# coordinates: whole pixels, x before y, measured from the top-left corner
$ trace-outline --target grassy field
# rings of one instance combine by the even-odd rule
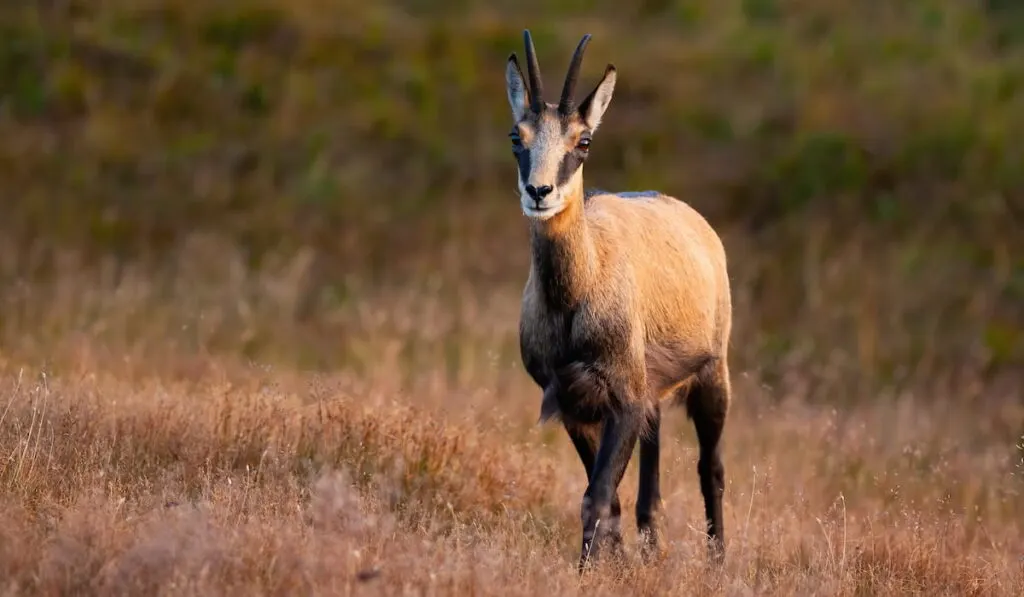
[[[4,503],[0,537],[0,586],[6,594],[420,594],[437,595],[644,594],[1015,595],[1024,589],[1024,462],[1019,375],[990,380],[980,373],[919,364],[902,386],[875,394],[840,365],[820,370],[814,356],[790,350],[772,377],[748,365],[735,373],[736,400],[726,433],[726,520],[730,554],[721,576],[706,571],[697,531],[702,510],[696,474],[696,445],[692,430],[680,411],[667,416],[663,454],[667,553],[657,565],[602,569],[579,580],[575,573],[579,501],[586,479],[570,444],[557,428],[535,426],[540,396],[521,370],[514,354],[516,296],[510,293],[483,298],[427,290],[356,299],[326,319],[338,332],[333,340],[282,317],[270,333],[296,350],[332,343],[349,348],[347,364],[315,371],[289,364],[287,357],[246,359],[247,321],[273,322],[271,307],[250,304],[251,296],[287,296],[278,272],[265,271],[261,281],[241,277],[240,261],[217,261],[230,253],[207,246],[206,261],[184,254],[173,279],[134,269],[115,280],[66,263],[59,287],[23,286],[8,298],[0,366],[0,481]],[[750,326],[741,324],[736,346],[739,362],[754,362],[758,350],[743,340]],[[633,506],[636,482],[635,462],[624,480],[624,510]]]
[[[35,1],[0,5],[0,594],[219,594],[616,595],[1024,595],[1024,150],[1024,14],[1012,1],[738,0],[707,2],[549,2],[278,0],[202,2],[191,0]],[[690,201],[719,229],[728,251],[735,310],[731,355],[735,398],[725,436],[727,561],[721,575],[706,571],[697,531],[702,513],[694,432],[682,412],[670,412],[663,427],[664,558],[655,565],[602,569],[581,579],[574,572],[585,475],[563,431],[535,425],[541,397],[518,362],[517,321],[530,250],[514,190],[502,69],[530,26],[547,79],[558,80],[581,33],[593,33],[580,87],[592,85],[605,61],[619,67],[619,85],[587,166],[587,183],[615,189],[659,188]],[[631,514],[637,480],[634,462],[622,486],[623,509]]]

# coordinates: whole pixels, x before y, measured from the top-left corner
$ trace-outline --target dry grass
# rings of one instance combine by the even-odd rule
[[[767,387],[765,373],[745,365],[735,373],[737,399],[726,434],[728,564],[721,575],[706,571],[696,531],[702,509],[696,474],[696,447],[689,423],[676,411],[666,420],[663,475],[667,553],[657,566],[599,570],[581,581],[573,571],[578,539],[578,507],[585,476],[567,440],[557,429],[534,427],[539,395],[514,362],[515,293],[492,295],[489,303],[425,294],[416,302],[397,291],[365,296],[320,322],[339,331],[349,357],[317,373],[279,359],[245,359],[246,334],[275,334],[283,348],[326,339],[247,300],[245,286],[223,272],[202,277],[200,264],[215,264],[219,251],[178,270],[175,284],[138,271],[114,280],[70,268],[55,287],[25,286],[7,293],[0,349],[0,479],[3,503],[0,527],[0,591],[4,594],[283,594],[570,595],[574,594],[1013,595],[1024,593],[1024,451],[1016,447],[1024,416],[1016,385],[962,372],[944,377],[929,369],[887,395],[852,389],[850,376],[800,369],[814,360],[791,352],[787,358],[797,366],[775,368],[776,385]],[[636,486],[635,462],[623,483],[624,508],[631,512]],[[739,361],[754,362],[757,354],[737,341]],[[838,407],[821,398],[858,396]]]

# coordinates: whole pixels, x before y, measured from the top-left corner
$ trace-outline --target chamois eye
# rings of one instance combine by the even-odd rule
[[[521,138],[518,133],[514,132],[509,135],[512,142],[513,148],[517,148],[521,147],[522,143]]]
[[[577,142],[576,148],[580,150],[585,152],[589,149],[591,141],[589,138],[582,138]]]

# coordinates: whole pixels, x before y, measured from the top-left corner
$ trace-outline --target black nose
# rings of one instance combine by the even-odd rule
[[[547,185],[539,187],[535,187],[532,185],[526,185],[525,189],[528,195],[533,199],[538,202],[542,200],[553,191],[553,186]]]

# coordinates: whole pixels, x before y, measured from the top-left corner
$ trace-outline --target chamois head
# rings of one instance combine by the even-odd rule
[[[518,176],[522,210],[526,216],[540,220],[547,220],[562,211],[573,201],[582,200],[582,165],[588,154],[592,136],[598,127],[612,97],[616,79],[615,67],[609,63],[601,81],[578,106],[573,99],[584,51],[591,35],[584,35],[572,57],[558,104],[545,103],[542,79],[530,32],[526,30],[524,35],[529,83],[528,87],[514,52],[509,56],[506,72],[507,95],[511,106],[514,123],[510,136],[518,167]]]

